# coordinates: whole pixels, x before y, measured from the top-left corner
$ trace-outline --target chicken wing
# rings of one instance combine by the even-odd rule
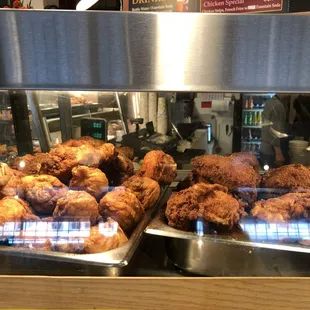
[[[129,233],[136,226],[141,219],[144,214],[144,209],[140,202],[131,190],[119,187],[108,193],[100,200],[99,207],[99,211],[102,216],[106,218],[110,217],[117,222],[118,222],[122,229]]]
[[[125,188],[129,188],[136,196],[141,203],[144,209],[145,210],[151,207],[155,204],[158,199],[160,195],[160,188],[159,184],[155,181],[147,177],[132,176],[126,181],[121,185],[125,187]]]
[[[285,222],[291,219],[310,218],[310,193],[291,193],[283,195],[277,198],[273,198],[266,200],[262,200],[255,203],[254,207],[251,212],[252,215],[260,219],[271,223],[274,222]]]
[[[143,163],[140,170],[138,174],[140,176],[145,176],[150,178],[156,181],[162,185],[168,185],[173,182],[177,175],[177,166],[175,162],[171,156],[159,150],[154,150],[156,151],[151,151],[146,154],[144,158]]]
[[[105,174],[99,169],[85,166],[78,166],[72,169],[72,178],[70,181],[70,185],[71,189],[78,190],[83,190],[87,192],[98,200],[100,200],[104,194],[108,191],[109,184]]]

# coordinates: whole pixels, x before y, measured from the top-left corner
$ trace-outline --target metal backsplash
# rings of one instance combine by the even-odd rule
[[[302,15],[223,15],[162,13],[43,11],[24,11],[0,10],[0,89],[64,89],[150,91],[226,91],[249,92],[253,91],[270,92],[310,92],[310,16]]]

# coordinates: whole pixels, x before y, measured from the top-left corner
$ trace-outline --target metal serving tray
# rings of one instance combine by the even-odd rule
[[[118,268],[128,265],[142,238],[144,230],[152,217],[167,200],[169,196],[167,193],[168,186],[161,189],[161,194],[156,204],[146,212],[142,220],[138,225],[130,236],[129,240],[125,245],[110,251],[94,254],[75,254],[59,252],[46,251],[12,247],[10,246],[0,246],[0,254],[26,257],[24,258],[43,259],[80,264],[95,265],[105,267],[117,267],[112,269],[106,274],[111,275],[119,274]]]
[[[310,241],[310,223],[303,221],[297,222],[293,222],[286,224],[268,224],[259,222],[252,218],[245,218],[240,224],[240,230],[230,234],[216,235],[181,231],[173,228],[167,225],[164,214],[164,206],[157,215],[146,228],[145,233],[165,237],[167,255],[176,266],[189,272],[202,275],[213,276],[310,276],[310,247],[297,243],[301,239]]]

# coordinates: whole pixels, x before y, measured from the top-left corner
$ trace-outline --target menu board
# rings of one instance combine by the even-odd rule
[[[245,13],[264,12],[268,12],[283,11],[283,0],[200,0],[200,11],[207,13]]]
[[[146,12],[150,11],[154,12],[195,12],[199,11],[199,1],[193,0],[129,0],[129,5],[128,7],[129,11],[135,11]],[[126,7],[125,3],[123,7]]]

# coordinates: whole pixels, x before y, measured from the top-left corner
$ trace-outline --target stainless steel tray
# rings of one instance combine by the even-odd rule
[[[162,188],[160,197],[154,207],[148,210],[142,220],[130,236],[129,241],[124,245],[111,251],[95,254],[74,254],[59,252],[46,251],[20,248],[16,248],[9,246],[0,246],[0,254],[19,256],[27,258],[43,259],[81,264],[94,265],[106,267],[117,267],[112,273],[111,275],[118,273],[118,267],[125,267],[129,262],[137,248],[143,236],[143,232],[155,212],[159,210],[161,206],[165,203],[169,196],[167,193],[168,187]]]
[[[241,222],[241,232],[234,232],[233,235],[223,235],[199,234],[191,232],[186,232],[175,229],[167,225],[165,221],[164,208],[162,208],[155,218],[150,223],[144,231],[149,234],[165,237],[167,254],[174,264],[182,269],[196,274],[212,276],[310,276],[310,270],[309,260],[310,248],[297,243],[299,239],[309,240],[309,223],[305,222],[294,222],[287,224],[266,224],[259,222],[252,218],[247,218]],[[265,224],[266,235],[262,232]]]

